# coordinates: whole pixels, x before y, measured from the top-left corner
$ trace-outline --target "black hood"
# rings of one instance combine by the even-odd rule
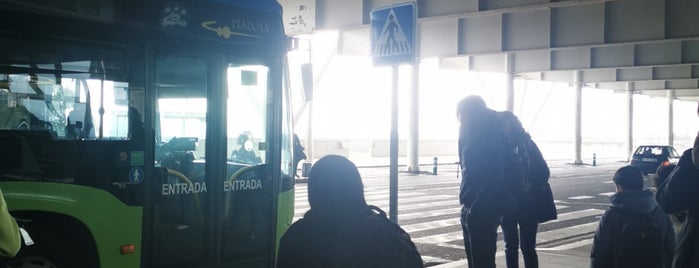
[[[609,198],[611,202],[613,207],[616,207],[626,211],[634,212],[639,213],[649,213],[653,211],[657,205],[654,197],[654,193],[649,190],[627,190],[625,191],[616,193]]]

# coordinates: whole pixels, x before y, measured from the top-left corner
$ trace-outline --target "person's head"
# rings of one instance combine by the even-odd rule
[[[488,108],[485,102],[480,96],[476,95],[471,95],[462,99],[457,105],[457,109],[456,114],[458,119],[462,126],[465,126],[471,123],[477,118],[485,111],[488,109]]]
[[[613,180],[616,185],[618,193],[619,192],[630,190],[642,190],[644,186],[643,181],[643,175],[640,169],[630,166],[625,166],[618,169],[614,175]]]
[[[656,187],[660,187],[660,186],[669,176],[671,172],[675,169],[676,165],[677,164],[671,164],[667,165],[660,165],[656,171],[656,173],[654,179],[654,186]]]
[[[130,139],[140,139],[139,135],[144,135],[143,131],[144,125],[143,121],[139,112],[135,107],[129,106],[128,109],[128,118],[129,122],[128,137]]]
[[[357,168],[352,162],[343,156],[335,155],[327,155],[315,162],[310,172],[308,182],[308,201],[312,210],[324,214],[329,214],[344,215],[350,213],[359,212],[367,208],[361,177]]]
[[[139,125],[142,127],[143,122],[141,118],[141,114],[139,112],[135,107],[129,106],[128,109],[128,115],[129,123],[133,124],[134,125]]]
[[[240,146],[240,148],[242,148],[246,151],[252,151],[254,146],[253,142],[253,138],[251,133],[247,131],[241,133],[238,138],[238,143]]]

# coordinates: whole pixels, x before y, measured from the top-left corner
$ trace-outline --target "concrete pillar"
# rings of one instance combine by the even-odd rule
[[[672,146],[674,146],[674,104],[675,94],[674,90],[668,90],[667,92],[668,108],[668,144]]]
[[[419,101],[419,85],[420,65],[420,61],[418,60],[412,67],[412,84],[410,94],[410,105],[408,145],[407,151],[408,159],[408,171],[414,173],[419,173]]]
[[[575,148],[574,149],[575,153],[574,158],[574,163],[578,165],[584,163],[582,162],[581,151],[582,137],[581,133],[582,125],[582,71],[574,71],[574,76],[575,98],[575,123],[574,130],[575,128],[574,140],[575,138],[574,144]]]
[[[508,111],[513,112],[514,110],[514,81],[515,77],[514,68],[514,54],[510,53],[511,54],[507,54],[506,61],[506,98],[507,104],[506,102],[506,107]]]
[[[632,82],[626,82],[627,106],[627,127],[628,125],[627,131],[626,152],[627,156],[627,160],[630,160],[632,156],[634,148],[633,147],[633,105],[634,83]]]

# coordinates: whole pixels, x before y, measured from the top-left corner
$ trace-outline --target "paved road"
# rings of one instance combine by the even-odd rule
[[[460,180],[456,175],[456,166],[439,166],[439,175],[423,174],[415,175],[401,172],[399,178],[398,222],[409,233],[416,244],[427,266],[432,267],[465,267],[463,242],[459,220],[459,210],[458,197]],[[537,237],[537,247],[540,252],[550,252],[559,256],[575,256],[581,262],[585,262],[589,254],[592,237],[596,229],[599,218],[609,205],[608,197],[616,191],[611,179],[614,171],[626,163],[608,161],[597,166],[584,165],[580,166],[559,162],[550,163],[552,174],[550,181],[558,211],[558,219],[540,225]],[[361,168],[367,202],[382,208],[388,213],[389,201],[388,168]],[[306,183],[297,183],[296,188],[296,218],[301,217],[308,208]],[[504,245],[500,236],[498,243],[498,264],[504,266]],[[589,263],[582,263],[577,266],[567,262],[568,267],[589,267]],[[430,166],[423,169],[432,171]]]

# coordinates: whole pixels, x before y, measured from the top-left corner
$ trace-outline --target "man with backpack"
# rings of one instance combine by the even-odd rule
[[[606,210],[599,223],[593,242],[591,254],[591,268],[623,268],[627,267],[642,268],[671,268],[675,245],[675,233],[669,217],[656,203],[652,191],[643,189],[643,175],[639,169],[631,166],[626,166],[617,170],[613,179],[618,192],[610,197],[612,206]]]
[[[515,200],[508,192],[505,180],[505,134],[503,130],[503,121],[497,112],[487,107],[484,100],[480,96],[472,95],[464,98],[457,104],[457,118],[460,124],[458,144],[458,148],[462,178],[460,191],[461,219],[465,250],[469,268],[494,268],[497,245],[497,230],[504,215],[514,210],[516,206]]]

